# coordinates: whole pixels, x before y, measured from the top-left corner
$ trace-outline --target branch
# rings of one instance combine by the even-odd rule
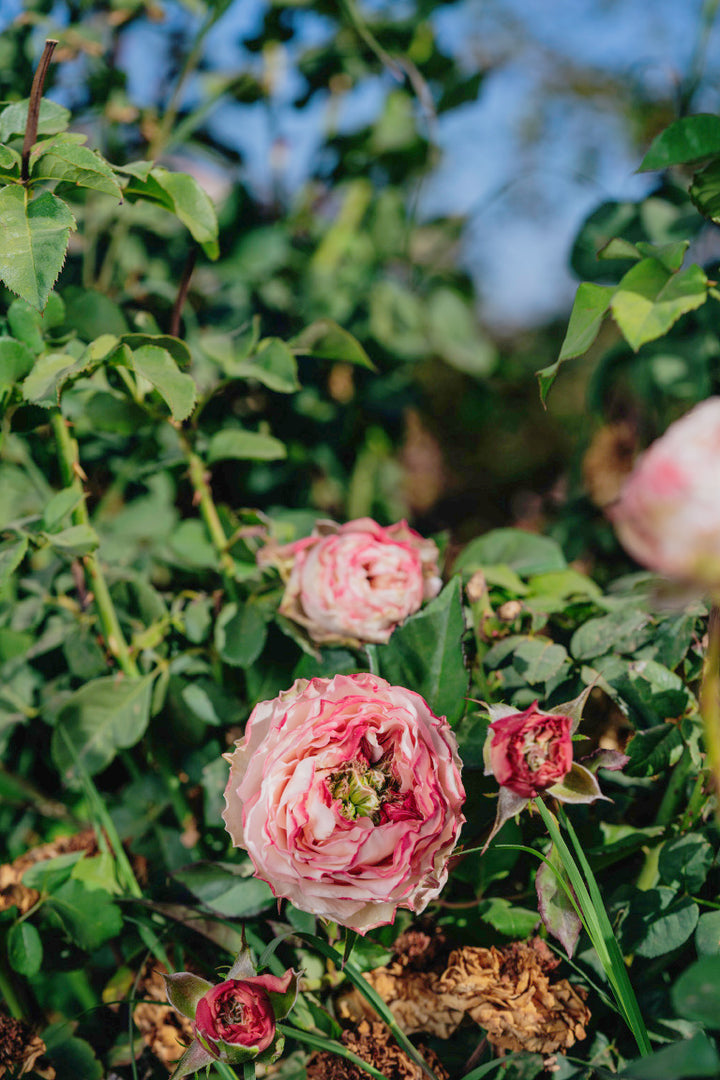
[[[44,48],[39,64],[34,75],[29,102],[28,113],[22,152],[21,181],[25,184],[29,181],[29,160],[31,151],[36,141],[40,108],[45,80],[53,53],[58,43],[56,39],[47,39]]]

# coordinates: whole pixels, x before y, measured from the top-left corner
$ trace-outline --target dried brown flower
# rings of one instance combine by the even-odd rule
[[[40,1037],[34,1034],[26,1023],[20,1020],[11,1018],[6,1014],[0,1012],[0,1080],[10,1071],[19,1078],[32,1070],[46,1080],[54,1080],[56,1074],[52,1066],[43,1063],[39,1060],[46,1050],[46,1046]]]
[[[177,1012],[168,1004],[163,973],[168,973],[166,968],[153,958],[146,963],[137,985],[136,997],[153,998],[158,1004],[145,1001],[139,1002],[133,1010],[133,1020],[142,1037],[156,1057],[172,1072],[176,1063],[193,1037],[193,1026],[191,1021]]]
[[[364,977],[388,1005],[403,1031],[409,1034],[425,1032],[443,1039],[450,1038],[464,1017],[464,1005],[447,1005],[440,996],[437,972],[418,972],[396,961],[388,966],[364,973]],[[375,1014],[363,996],[355,990],[338,1000],[338,1012],[341,1018],[357,1021],[362,1018],[374,1018]]]
[[[355,1031],[342,1032],[342,1041],[348,1049],[383,1073],[387,1080],[425,1080],[421,1069],[397,1044],[383,1023],[362,1020]],[[327,1052],[321,1052],[312,1056],[307,1065],[307,1080],[367,1080],[367,1074],[358,1066],[344,1058]],[[434,1053],[426,1048],[418,1048],[440,1080],[447,1080],[448,1075]]]
[[[533,1052],[548,1055],[567,1049],[586,1036],[585,1027],[591,1016],[584,1000],[586,991],[572,986],[565,978],[551,983],[548,975],[559,963],[541,939],[536,938],[528,942],[517,942],[504,949],[465,947],[452,953],[446,970],[439,981],[440,998],[445,1006],[464,1009],[473,1020],[486,1030],[489,1043],[500,1050]]]
[[[39,862],[45,861],[60,855],[83,850],[90,856],[98,853],[97,839],[94,830],[90,828],[70,836],[64,836],[45,844],[34,847],[11,863],[0,865],[0,911],[6,910],[13,905],[17,906],[20,915],[24,914],[37,902],[40,894],[34,889],[28,888],[21,883],[22,876],[29,868]]]
[[[402,1029],[409,1034],[425,1032],[444,1039],[451,1037],[466,1015],[486,1030],[488,1042],[498,1050],[525,1051],[549,1055],[566,1049],[585,1037],[585,1027],[590,1017],[583,990],[572,986],[567,980],[550,981],[550,974],[560,962],[541,939],[535,938],[528,942],[515,942],[502,949],[466,947],[452,952],[445,970],[414,970],[403,955],[388,965],[365,973],[365,978],[388,1005]],[[374,1019],[375,1015],[363,996],[354,990],[340,998],[337,1005],[340,1018],[357,1022],[363,1019]]]

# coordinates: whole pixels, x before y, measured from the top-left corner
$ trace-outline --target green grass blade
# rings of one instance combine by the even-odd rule
[[[397,1042],[408,1055],[422,1070],[430,1080],[437,1080],[436,1076],[425,1060],[400,1027],[390,1009],[384,1001],[363,977],[360,971],[350,959],[343,965],[343,955],[320,937],[304,932],[298,932],[297,936],[311,945],[327,958],[333,961],[374,1009],[389,1028]]]

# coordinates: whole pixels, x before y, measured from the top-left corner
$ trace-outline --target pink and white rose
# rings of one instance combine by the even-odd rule
[[[720,397],[713,397],[701,403],[676,422],[640,456],[622,489],[618,500],[608,512],[621,542],[633,558],[651,569],[676,580],[705,587],[718,587],[720,581]]]
[[[268,883],[276,896],[288,898],[296,907],[361,932],[392,922],[398,906],[419,913],[440,893],[448,877],[447,863],[464,820],[461,810],[464,798],[456,740],[445,718],[435,716],[421,696],[369,673],[300,680],[273,700],[259,703],[249,718],[245,736],[226,757],[231,766],[223,817],[234,844],[249,851],[257,876]]]
[[[330,521],[319,522],[311,536],[282,547],[269,543],[258,555],[260,564],[276,564],[287,581],[279,612],[304,627],[312,640],[318,644],[341,643],[385,643],[399,624],[420,608],[423,602],[437,595],[441,587],[438,565],[438,549],[434,542],[423,538],[403,521],[384,528],[369,518],[362,518],[340,525]]]

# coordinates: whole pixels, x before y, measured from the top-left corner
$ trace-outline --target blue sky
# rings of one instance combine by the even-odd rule
[[[567,268],[567,255],[580,221],[604,198],[640,198],[655,181],[635,173],[640,157],[615,98],[568,91],[588,67],[599,82],[608,76],[651,97],[671,98],[691,65],[701,10],[709,0],[462,0],[439,7],[433,19],[440,42],[470,71],[491,64],[477,101],[440,117],[436,136],[443,153],[438,169],[423,183],[417,207],[421,216],[461,212],[469,215],[462,256],[477,282],[483,319],[500,329],[529,325],[568,309],[576,284]],[[214,111],[211,125],[244,153],[243,178],[261,192],[269,190],[277,162],[272,149],[278,137],[284,144],[281,187],[291,200],[305,181],[328,119],[326,102],[319,98],[302,112],[290,105],[303,84],[293,67],[291,54],[279,54],[273,107],[226,104]],[[128,70],[130,96],[141,104],[154,98],[162,69],[148,62],[172,27],[186,24],[188,10],[170,0],[164,25],[140,21],[127,36],[120,62]],[[266,0],[235,0],[206,40],[206,55],[215,69],[228,71],[260,59],[238,51],[238,39],[259,31]],[[387,74],[364,83],[344,98],[337,121],[345,131],[362,126],[375,116],[393,79]],[[708,44],[708,69],[694,110],[720,111],[717,88],[719,28],[715,26]],[[304,8],[298,20],[302,45],[320,43],[328,32],[327,20]],[[0,27],[22,7],[18,0],[0,0]],[[365,0],[361,6],[400,10],[401,0]]]

